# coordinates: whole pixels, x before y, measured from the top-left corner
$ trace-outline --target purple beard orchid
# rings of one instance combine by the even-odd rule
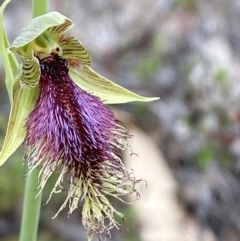
[[[124,216],[116,210],[108,200],[107,196],[112,196],[123,201],[121,197],[128,194],[134,193],[138,196],[135,186],[140,180],[135,179],[134,173],[126,171],[121,159],[121,151],[128,149],[127,139],[130,138],[130,134],[115,117],[113,113],[105,104],[123,103],[133,101],[151,101],[159,98],[145,98],[123,88],[99,75],[90,68],[91,60],[85,47],[76,38],[64,33],[74,25],[71,20],[56,12],[51,12],[31,20],[25,27],[20,35],[13,43],[10,50],[19,55],[22,61],[22,66],[19,66],[12,53],[5,54],[8,43],[4,38],[5,34],[0,24],[0,49],[6,65],[6,83],[11,102],[11,112],[7,132],[0,156],[0,166],[4,163],[19,146],[24,142],[24,160],[28,166],[29,173],[39,167],[39,193],[43,190],[48,180],[53,173],[59,174],[49,198],[60,191],[67,191],[67,197],[56,215],[68,205],[70,214],[82,204],[82,223],[87,230],[88,241],[92,240],[93,234],[109,234],[110,229],[119,226],[114,217],[114,213],[122,217]],[[5,5],[0,10],[0,21],[1,19]],[[18,66],[19,75],[16,70]]]
[[[45,182],[51,174],[51,170],[55,170],[59,167],[60,176],[58,181],[52,192],[56,191],[57,185],[61,188],[64,178],[68,176],[70,187],[68,187],[69,197],[65,200],[69,202],[70,209],[69,214],[78,207],[80,198],[84,195],[85,201],[91,207],[104,212],[111,222],[106,227],[102,217],[98,221],[95,215],[90,212],[91,208],[83,217],[83,221],[89,230],[89,236],[94,232],[100,234],[117,224],[112,218],[115,211],[107,200],[104,195],[112,195],[117,197],[127,193],[135,192],[134,185],[140,180],[136,180],[125,170],[120,158],[120,149],[125,149],[127,145],[126,139],[130,137],[127,131],[115,118],[113,112],[104,105],[99,98],[94,96],[79,88],[71,79],[68,73],[68,69],[67,62],[64,58],[54,54],[53,56],[40,60],[41,76],[39,84],[40,90],[39,97],[35,107],[29,116],[26,125],[27,129],[24,144],[24,158],[28,164],[30,170],[42,164],[43,164],[40,174],[41,183],[40,188],[44,188]],[[81,188],[86,192],[77,190]]]

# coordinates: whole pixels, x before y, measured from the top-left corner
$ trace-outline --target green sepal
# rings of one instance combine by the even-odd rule
[[[86,91],[93,94],[101,99],[104,103],[109,104],[117,104],[130,102],[135,101],[148,102],[153,101],[159,99],[158,97],[144,97],[139,95],[124,88],[105,78],[93,70],[88,66],[82,65],[77,68],[69,65],[69,72],[70,76],[75,83],[81,88]]]
[[[26,26],[25,26],[20,34],[14,41],[12,45],[12,49],[14,50],[15,49],[20,48],[36,40],[36,45],[40,44],[40,47],[46,48],[49,43],[49,39],[41,40],[41,34],[48,29],[53,28],[52,33],[59,32],[62,30],[67,31],[65,30],[69,29],[73,27],[73,22],[69,19],[63,15],[59,13],[54,11],[55,12],[50,12],[35,18],[28,22]],[[44,34],[42,38],[45,38]]]
[[[5,138],[2,149],[0,153],[0,165],[4,164],[6,160],[10,157],[23,142],[26,135],[26,122],[27,118],[34,107],[36,103],[39,93],[39,87],[33,88],[21,88],[19,80],[14,84],[13,93],[13,103],[11,109],[8,125]]]
[[[3,14],[5,9],[7,5],[11,0],[7,0],[1,5],[0,10],[0,54],[2,58],[3,65],[5,70],[5,82],[9,97],[9,98],[12,104],[12,91],[15,80],[14,76],[15,76],[19,67],[19,65],[16,58],[15,57],[10,51],[8,51],[9,44],[5,31],[3,23]]]

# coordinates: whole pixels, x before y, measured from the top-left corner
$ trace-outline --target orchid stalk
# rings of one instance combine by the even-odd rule
[[[42,193],[36,197],[35,198],[35,193],[36,187],[38,183],[38,174],[37,170],[35,170],[29,175],[27,175],[25,188],[24,195],[23,209],[22,213],[21,228],[20,234],[19,241],[24,241],[28,240],[35,241],[37,240],[38,228],[40,214],[42,197]],[[32,0],[32,16],[33,18],[41,15],[47,13],[48,9],[48,0]]]
[[[23,142],[24,155],[23,160],[27,165],[29,174],[40,168],[38,179],[38,193],[40,194],[53,173],[58,173],[58,178],[49,197],[49,201],[53,194],[63,191],[67,193],[66,199],[55,216],[68,205],[70,215],[80,206],[82,206],[82,222],[87,231],[87,237],[90,241],[95,233],[99,236],[109,233],[113,227],[119,228],[119,224],[115,219],[115,215],[124,216],[116,210],[108,200],[108,196],[112,196],[122,201],[122,196],[133,193],[139,196],[134,186],[141,181],[135,178],[134,173],[127,171],[121,159],[121,151],[130,149],[127,142],[131,136],[106,105],[139,101],[146,102],[159,99],[155,97],[148,98],[138,95],[118,85],[95,72],[91,67],[92,60],[85,46],[77,39],[66,32],[73,27],[73,22],[68,18],[57,12],[49,12],[38,16],[29,21],[22,31],[9,48],[3,26],[0,26],[0,48],[2,57],[5,62],[6,78],[6,83],[11,103],[11,111],[5,139],[0,156],[0,166],[8,159]],[[4,9],[9,1],[5,1],[1,8],[0,17],[2,18]],[[19,55],[22,64],[17,63],[13,53]]]

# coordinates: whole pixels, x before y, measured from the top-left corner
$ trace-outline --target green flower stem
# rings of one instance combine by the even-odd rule
[[[36,241],[37,239],[38,227],[40,214],[42,194],[41,194],[36,198],[35,199],[36,193],[35,191],[38,185],[38,171],[34,170],[31,174],[27,176],[25,191],[24,198],[23,210],[21,227],[20,240],[21,241]],[[47,13],[48,9],[48,0],[32,0],[32,16],[33,18],[41,15]]]
[[[48,12],[48,0],[32,0],[32,17],[34,18],[44,14]]]
[[[20,240],[21,241],[36,241],[37,239],[38,226],[40,213],[41,203],[41,193],[36,199],[36,190],[38,183],[38,171],[34,170],[31,174],[27,176],[24,198],[23,210],[21,227]]]

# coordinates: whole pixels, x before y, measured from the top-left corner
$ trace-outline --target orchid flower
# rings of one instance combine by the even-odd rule
[[[87,50],[79,40],[66,33],[73,26],[73,22],[68,18],[57,12],[51,12],[35,18],[28,22],[10,47],[3,27],[3,12],[8,0],[0,7],[0,48],[6,72],[6,83],[11,103],[11,110],[6,135],[0,155],[0,166],[4,163],[23,142],[24,162],[27,163],[29,173],[39,167],[39,193],[43,190],[46,183],[53,173],[59,174],[49,198],[55,193],[63,190],[67,190],[67,197],[58,212],[69,206],[69,215],[82,204],[82,223],[87,230],[88,240],[92,239],[94,233],[101,234],[108,234],[110,229],[119,226],[113,215],[124,216],[114,208],[106,196],[112,196],[121,200],[121,196],[133,193],[138,194],[134,187],[140,180],[135,179],[134,174],[127,171],[121,160],[121,151],[129,148],[126,140],[131,136],[106,105],[138,101],[152,101],[159,98],[147,98],[136,94],[110,81],[94,71],[91,67],[91,59]],[[21,61],[20,65],[12,53],[19,55]]]

